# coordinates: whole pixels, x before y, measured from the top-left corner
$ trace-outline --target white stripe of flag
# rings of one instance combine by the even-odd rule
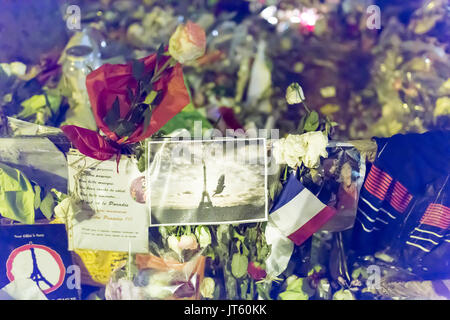
[[[336,213],[335,209],[324,204],[311,192],[300,183],[295,176],[295,174],[291,174],[282,191],[279,196],[275,201],[270,212],[269,218],[286,237],[293,241],[296,245],[300,245],[321,228]]]

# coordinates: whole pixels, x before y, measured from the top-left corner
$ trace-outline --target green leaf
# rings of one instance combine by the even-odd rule
[[[27,224],[33,224],[35,220],[35,212],[34,208],[35,200],[35,193],[32,185],[25,175],[21,171],[1,163],[0,164],[0,214],[4,217]]]
[[[146,97],[144,101],[142,102],[145,104],[151,105],[155,99],[158,94],[158,92],[153,90],[146,96]]]
[[[132,87],[127,86],[127,91],[128,97],[131,103],[134,99],[134,94],[132,89],[130,88]]]
[[[307,117],[307,115],[305,115],[301,117],[300,120],[298,127],[298,129],[297,129],[300,134],[304,133],[305,122]]]
[[[146,161],[147,158],[146,153],[144,153],[139,157],[138,164],[138,169],[140,172],[144,172],[145,171]]]
[[[34,208],[35,210],[39,208],[41,203],[41,187],[39,185],[35,185],[34,187],[35,195]]]
[[[249,255],[249,251],[248,249],[242,241],[242,255],[246,256],[247,258]]]
[[[246,232],[246,236],[245,236],[249,243],[254,244],[252,243],[256,242],[257,236],[257,232],[256,227],[254,228],[247,228]]]
[[[227,294],[227,299],[232,300],[233,300],[236,298],[237,294],[237,283],[236,279],[231,276],[227,270],[224,270],[225,276],[225,282]]]
[[[51,110],[53,114],[54,114],[58,113],[60,105],[61,105],[62,97],[61,95],[57,95],[50,93],[50,90],[45,94],[47,105]]]
[[[123,120],[125,121],[120,121],[119,125],[117,127],[114,131],[119,137],[125,137],[131,135],[132,132],[134,132],[136,126],[134,123],[127,121]]]
[[[261,261],[265,261],[268,256],[269,256],[271,249],[270,245],[269,245],[266,243],[264,243],[260,249],[259,248],[257,255],[258,253],[258,260]]]
[[[297,278],[288,284],[286,291],[291,291],[302,292],[302,289],[304,278]]]
[[[135,107],[134,108],[131,113],[131,117],[130,115],[126,120],[131,123],[136,125],[136,126],[143,122],[144,118],[144,112],[148,107],[149,109],[149,105],[144,103],[141,103]]]
[[[144,132],[146,132],[148,127],[149,127],[151,119],[152,113],[152,109],[149,107],[147,107],[144,112],[143,133]]]
[[[308,116],[306,119],[304,127],[304,130],[307,132],[313,131],[317,130],[317,129],[319,125],[319,116],[317,112],[316,111],[312,111]]]
[[[247,293],[249,285],[249,283],[248,279],[244,279],[240,285],[241,299],[244,300],[247,298]]]
[[[158,106],[161,102],[164,96],[163,91],[164,90],[159,90],[157,93],[156,97],[155,98],[152,103],[153,106]]]
[[[269,191],[269,195],[271,200],[274,200],[281,191],[282,189],[282,185],[280,181],[276,181],[270,185]]]
[[[137,60],[133,60],[132,63],[132,74],[135,79],[138,80],[138,81],[143,79],[145,70],[145,66],[144,62]]]
[[[110,130],[115,131],[119,124],[120,114],[120,105],[118,97],[116,95],[116,99],[114,101],[112,106],[108,111],[106,115],[103,119]]]
[[[230,231],[231,226],[226,224],[222,224],[217,227],[217,233],[216,231],[217,237],[217,241],[218,243],[223,245],[228,246],[229,241],[231,240]]]
[[[24,109],[18,114],[18,117],[21,118],[25,119],[30,117],[34,115],[38,111],[42,108],[46,106],[46,100],[45,95],[41,94],[39,95],[35,95],[28,99],[22,102],[21,105]]]
[[[279,294],[280,299],[283,300],[308,300],[309,298],[307,294],[301,292],[291,291],[286,291]]]
[[[239,240],[239,241],[244,242],[245,238],[245,236],[244,235],[240,235],[236,230],[237,229],[233,229],[233,237]]]
[[[52,194],[50,193],[52,192],[47,192],[47,193],[43,200],[41,201],[40,208],[41,211],[48,220],[51,220],[52,217],[54,212],[55,202]]]
[[[203,115],[199,111],[192,107],[192,104],[188,104],[181,112],[177,114],[163,126],[159,131],[164,134],[169,134],[176,130],[181,128],[186,129],[190,132],[193,137],[194,134],[194,126],[196,121],[201,122],[202,130],[210,129],[212,126],[208,119]]]
[[[270,296],[270,292],[272,285],[271,283],[258,283],[256,284],[258,296],[262,299],[265,300],[272,300]]]
[[[233,276],[237,278],[241,278],[247,275],[248,262],[248,258],[246,256],[236,253],[232,256],[232,260],[231,267]]]

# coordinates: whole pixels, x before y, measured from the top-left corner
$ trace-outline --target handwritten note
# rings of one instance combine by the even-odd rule
[[[138,253],[148,252],[148,232],[150,212],[146,204],[147,196],[145,180],[145,173],[140,173],[135,160],[124,156],[120,160],[117,173],[117,165],[115,158],[107,161],[99,161],[82,155],[73,149],[68,155],[69,171],[69,191],[81,199],[80,210],[72,219],[72,240],[74,249],[85,249],[111,251],[120,251]]]

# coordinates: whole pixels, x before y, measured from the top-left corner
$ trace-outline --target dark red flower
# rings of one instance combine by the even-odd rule
[[[234,130],[243,129],[243,127],[238,120],[232,108],[223,106],[219,108],[219,112],[227,127]]]
[[[257,281],[264,279],[267,275],[266,270],[264,270],[261,266],[257,265],[253,262],[248,263],[248,267],[247,271],[251,278]]]

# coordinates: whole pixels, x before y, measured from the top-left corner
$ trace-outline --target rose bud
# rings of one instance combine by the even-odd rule
[[[206,35],[204,30],[198,25],[190,21],[188,21],[186,25],[179,25],[176,30],[172,35],[169,41],[169,47],[168,51],[173,58],[182,64],[193,61],[199,58],[205,54],[206,46]]]
[[[286,93],[286,99],[288,104],[297,104],[303,102],[301,101],[305,101],[305,97],[302,88],[297,82],[293,83],[287,88]]]
[[[267,274],[265,270],[258,264],[260,263],[251,262],[248,264],[248,268],[247,271],[251,278],[257,281],[261,280],[265,278]]]

